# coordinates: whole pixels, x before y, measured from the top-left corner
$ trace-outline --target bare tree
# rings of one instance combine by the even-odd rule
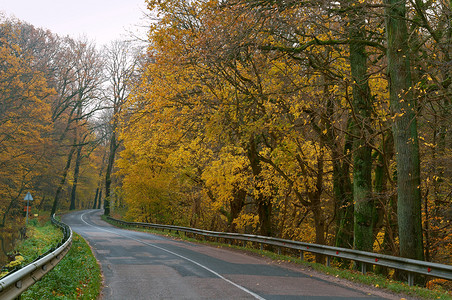
[[[81,138],[86,135],[86,131],[89,131],[89,120],[99,108],[96,102],[100,99],[99,95],[101,86],[104,80],[102,69],[102,59],[92,43],[85,41],[75,41],[69,40],[70,48],[69,48],[67,69],[62,69],[62,74],[69,75],[61,78],[62,81],[60,94],[64,100],[60,102],[60,110],[56,115],[66,115],[66,126],[61,136],[62,140],[67,133],[71,133],[72,137],[65,167],[61,176],[61,181],[57,188],[55,195],[51,214],[55,213],[58,203],[67,175],[69,171],[74,153],[79,152],[86,143]],[[76,187],[77,181],[72,189],[72,197],[75,197]],[[75,164],[80,164],[81,155],[77,155],[78,160]]]
[[[138,64],[139,60],[139,56],[137,51],[130,42],[122,41],[115,41],[105,48],[106,58],[107,62],[105,71],[109,81],[109,86],[106,92],[105,98],[108,104],[107,105],[111,112],[109,146],[105,178],[105,196],[104,205],[105,215],[110,215],[110,206],[112,175],[116,152],[120,144],[117,135],[117,130],[119,126],[119,115],[123,108],[125,102],[129,95]]]

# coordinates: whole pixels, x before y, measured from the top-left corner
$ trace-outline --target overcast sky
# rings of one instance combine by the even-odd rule
[[[116,39],[123,39],[130,36],[130,31],[144,39],[146,36],[146,30],[142,27],[146,23],[143,17],[146,12],[146,7],[145,0],[0,0],[0,11],[9,17],[13,16],[34,26],[49,29],[53,32],[63,36],[68,35],[74,38],[85,36],[94,41],[100,46]]]

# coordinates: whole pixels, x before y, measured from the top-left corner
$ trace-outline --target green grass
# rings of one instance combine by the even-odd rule
[[[31,262],[54,247],[60,242],[63,237],[62,232],[48,221],[43,225],[41,225],[36,222],[30,222],[27,228],[27,234],[26,234],[28,238],[19,243],[16,249],[21,255],[24,259],[23,266]]]
[[[73,233],[73,242],[71,248],[64,258],[48,273],[39,281],[29,288],[26,292],[22,294],[21,299],[97,299],[100,293],[102,280],[100,268],[89,246],[81,236]],[[21,242],[15,250],[24,258],[21,265],[23,266],[31,262],[57,245],[61,240],[63,235],[60,229],[47,222],[41,226],[36,220],[32,220],[27,229],[27,239]]]
[[[97,299],[100,293],[102,281],[100,268],[88,245],[82,237],[74,233],[73,236],[73,242],[71,248],[67,254],[54,269],[47,274],[38,282],[30,288],[23,294],[21,299]]]
[[[26,235],[28,238],[19,242],[19,243],[13,251],[8,254],[15,258],[3,267],[0,276],[1,277],[5,276],[16,269],[26,265],[30,263],[42,255],[50,250],[60,242],[63,236],[62,232],[54,227],[49,221],[42,225],[39,224],[37,220],[31,220],[30,225],[27,226]]]
[[[185,240],[193,242],[209,244],[213,246],[230,248],[251,253],[277,261],[282,261],[289,262],[306,266],[323,273],[355,282],[390,291],[399,294],[403,294],[414,297],[418,297],[426,299],[452,299],[452,292],[439,287],[432,290],[426,288],[415,286],[409,286],[405,283],[389,279],[383,276],[370,273],[364,275],[360,272],[347,269],[342,269],[330,267],[320,264],[311,262],[290,256],[282,255],[269,251],[246,247],[202,240],[197,240],[184,234],[179,234],[167,231],[163,232],[160,230],[119,225],[115,222],[107,220],[103,215],[102,219],[109,223],[118,227],[125,228],[152,233]]]

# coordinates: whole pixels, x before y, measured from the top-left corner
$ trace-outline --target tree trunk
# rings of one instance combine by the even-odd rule
[[[316,244],[325,245],[325,224],[325,218],[323,212],[321,200],[321,196],[323,191],[324,154],[322,150],[317,159],[317,170],[316,187],[314,192],[309,194],[311,204],[311,208],[314,216],[315,230],[316,235],[315,238]],[[325,262],[325,256],[321,254],[316,253],[316,262],[322,264]]]
[[[327,115],[325,119],[325,125],[328,131],[326,144],[330,147],[333,171],[332,177],[333,181],[333,191],[335,207],[336,228],[335,239],[335,246],[340,247],[349,248],[353,248],[353,212],[354,208],[353,199],[353,190],[350,175],[350,161],[352,146],[352,139],[350,134],[346,134],[345,141],[343,149],[337,141],[337,134],[334,129],[333,123],[334,119],[335,103],[332,98],[327,87],[325,87],[325,93],[327,96]],[[350,118],[347,122],[347,129],[351,128],[351,123]]]
[[[77,147],[77,151],[75,165],[74,169],[73,182],[71,193],[71,198],[69,210],[74,210],[76,205],[75,206],[76,198],[76,192],[79,174],[80,166],[82,158],[81,153],[83,145],[82,147],[81,145]]]
[[[386,7],[386,23],[387,45],[388,68],[390,91],[390,103],[394,121],[392,129],[394,138],[397,166],[398,218],[400,255],[403,257],[424,260],[421,215],[420,168],[417,123],[415,115],[416,103],[412,90],[411,74],[409,56],[409,51],[405,1],[397,0],[385,0]]]
[[[396,209],[394,206],[393,196],[391,195],[387,185],[390,174],[388,172],[388,167],[394,155],[393,150],[394,146],[391,132],[386,132],[381,135],[382,143],[379,151],[376,156],[376,161],[374,181],[374,189],[377,203],[376,208],[377,212],[374,218],[374,224],[382,224],[374,227],[374,235],[375,237],[382,228],[384,229],[384,234],[383,241],[381,245],[381,253],[391,255],[397,255],[398,253],[395,243],[395,235],[397,231],[396,220],[393,213]],[[388,274],[388,268],[381,266],[374,266],[375,273],[386,275]]]
[[[261,197],[258,198],[260,198],[258,202],[258,211],[260,223],[260,235],[267,236],[271,236],[272,234],[271,213],[272,215],[272,204],[270,200],[266,197],[259,196]]]
[[[67,162],[65,168],[64,168],[60,183],[57,188],[54,199],[52,207],[51,214],[49,215],[53,216],[56,212],[58,205],[59,198],[64,186],[68,172],[69,171],[73,155],[76,149],[75,142],[76,142],[74,139],[74,145],[72,146],[68,155]]]
[[[354,207],[352,196],[352,191],[351,182],[348,174],[349,170],[343,166],[340,161],[333,161],[333,186],[335,199],[336,199],[337,225],[335,242],[335,246],[340,247],[349,248],[353,248],[353,235],[354,219],[353,215]]]
[[[98,200],[98,204],[97,209],[100,209],[101,208],[102,198],[102,189],[100,189],[99,194]]]
[[[234,221],[239,215],[245,203],[245,198],[247,194],[247,193],[244,189],[238,188],[234,188],[233,194],[233,198],[230,202],[230,214],[228,220],[228,228],[230,232],[235,232],[237,231],[235,222]]]
[[[40,202],[39,206],[38,207],[37,206],[38,210],[42,210],[44,206],[46,199],[46,198],[44,195],[42,199]]]
[[[106,156],[106,152],[104,152],[102,157],[102,161],[99,172],[98,177],[98,183],[95,196],[93,207],[93,209],[99,209],[100,207],[101,196],[103,185],[103,177],[102,177],[105,161]]]
[[[353,196],[353,189],[350,177],[350,155],[347,153],[350,153],[352,148],[352,142],[349,134],[345,139],[345,144],[343,152],[341,154],[337,149],[333,149],[332,153],[333,167],[333,189],[335,198],[337,217],[337,222],[336,220],[337,228],[336,233],[335,246],[339,247],[352,248],[353,246],[354,211]]]
[[[3,215],[2,222],[0,225],[0,227],[5,227],[5,224],[7,216],[9,212],[14,205],[17,201],[17,200],[22,193],[24,188],[24,186],[22,186],[19,191],[19,192],[16,197],[12,198],[8,206]]]
[[[353,99],[352,104],[354,117],[352,127],[352,132],[354,136],[353,149],[353,188],[354,210],[354,248],[360,250],[371,251],[373,247],[373,225],[374,203],[372,197],[372,189],[371,178],[372,166],[371,149],[368,143],[368,130],[370,123],[371,106],[370,99],[370,91],[368,83],[367,66],[367,55],[364,42],[366,35],[366,18],[363,10],[361,4],[351,1],[354,6],[350,8],[348,16],[349,23],[348,30],[350,38],[350,58],[351,74],[353,82]]]
[[[97,205],[97,201],[99,193],[99,186],[96,190],[94,201],[94,203],[92,207],[92,209],[96,209]]]
[[[260,234],[264,236],[271,236],[272,234],[271,214],[272,210],[272,206],[271,199],[267,196],[263,195],[259,190],[256,198],[256,202],[258,210],[260,230]],[[257,182],[261,181],[261,176],[262,166],[261,168],[255,137],[251,136],[249,142],[247,152],[250,163],[254,177]],[[257,184],[255,188],[260,189]]]
[[[105,189],[104,210],[104,214],[107,216],[111,215],[110,214],[110,207],[111,185],[112,179],[111,177],[115,158],[115,154],[117,149],[117,145],[115,129],[113,129],[112,135],[110,141],[110,149],[107,166],[105,180]]]

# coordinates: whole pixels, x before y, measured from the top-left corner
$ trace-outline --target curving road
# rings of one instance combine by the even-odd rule
[[[264,258],[249,255],[234,251],[165,238],[158,235],[115,228],[100,219],[101,210],[86,210],[63,215],[63,221],[89,242],[102,268],[105,284],[102,294],[103,299],[133,300],[144,299],[401,299],[399,297],[366,287],[358,286],[336,278],[318,274],[313,275],[312,271],[288,264],[279,264]]]

